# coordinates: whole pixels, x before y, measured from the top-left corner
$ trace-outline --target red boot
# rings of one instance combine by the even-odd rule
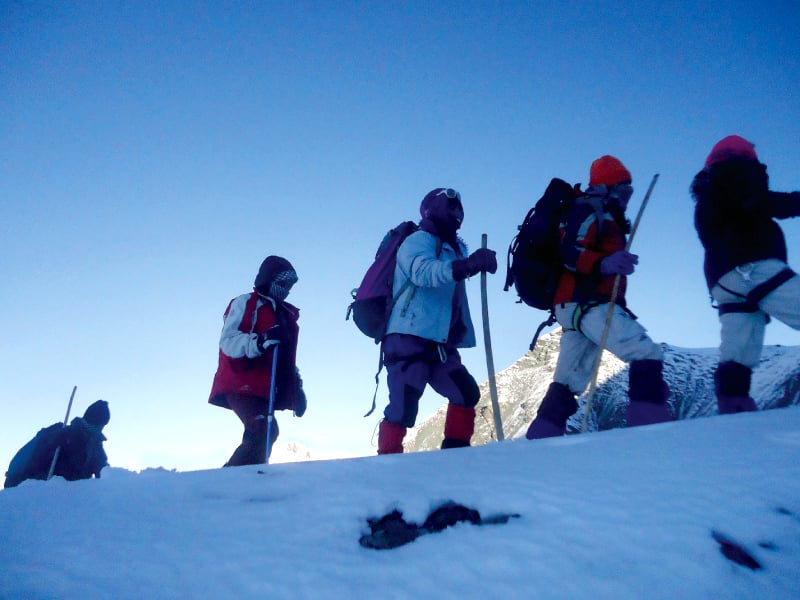
[[[406,428],[398,424],[384,420],[379,424],[378,455],[387,454],[403,453],[403,439],[406,433]]]
[[[465,447],[470,446],[470,441],[474,431],[475,409],[449,403],[448,407],[444,429],[444,439],[441,446],[442,449]]]

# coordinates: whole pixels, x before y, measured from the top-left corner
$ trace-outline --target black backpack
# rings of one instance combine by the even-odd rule
[[[7,470],[4,488],[14,487],[26,479],[46,479],[56,450],[65,440],[66,429],[63,423],[59,422],[41,430],[14,455]]]
[[[101,469],[107,465],[107,456],[102,445],[106,438],[101,432],[88,426],[82,418],[76,418],[66,427],[60,422],[42,429],[26,444],[17,452],[10,462],[3,487],[14,487],[26,479],[35,479],[46,480],[57,449],[60,448],[53,475],[62,477],[70,481],[90,478],[94,475],[98,477]]]
[[[530,210],[525,217],[509,247],[507,261],[507,273],[504,291],[514,286],[521,302],[540,310],[553,311],[553,300],[560,276],[564,268],[560,255],[560,225],[571,209],[577,196],[576,188],[560,178],[553,178],[542,196]]]
[[[509,247],[507,258],[507,272],[504,292],[514,286],[521,302],[536,309],[549,311],[549,316],[538,328],[529,347],[532,351],[542,330],[556,322],[553,302],[558,283],[564,268],[560,251],[560,225],[567,220],[569,214],[577,203],[586,202],[592,205],[597,215],[598,222],[602,222],[602,203],[580,195],[580,183],[574,186],[559,178],[553,178],[542,196],[528,212]]]

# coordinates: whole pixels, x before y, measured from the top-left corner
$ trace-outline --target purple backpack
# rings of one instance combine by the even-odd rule
[[[406,238],[420,228],[416,223],[406,220],[386,233],[376,253],[375,259],[368,269],[359,286],[351,292],[354,301],[348,307],[346,320],[349,320],[351,312],[356,325],[362,333],[380,343],[384,337],[389,317],[396,300],[410,284],[410,281],[393,295],[393,282],[397,250]]]

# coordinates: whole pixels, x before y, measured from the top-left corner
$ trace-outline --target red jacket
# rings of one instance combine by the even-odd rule
[[[258,347],[258,334],[266,333],[270,328],[279,323],[282,339],[280,345],[274,410],[294,410],[298,384],[295,365],[298,334],[297,322],[300,310],[288,303],[279,303],[276,311],[271,300],[264,297],[254,291],[231,300],[224,314],[224,322],[219,345],[219,365],[215,375],[209,400],[211,404],[230,409],[226,395],[235,393],[269,399],[273,352],[271,348],[265,351]]]
[[[602,259],[620,250],[624,250],[626,245],[627,223],[621,210],[617,208],[611,210],[605,205],[601,211],[602,227],[598,221],[598,214],[592,204],[578,202],[566,222],[561,225],[561,252],[563,264],[566,268],[561,277],[554,298],[554,305],[569,302],[608,302],[611,297],[615,276],[601,276],[600,271],[600,263]],[[615,303],[625,306],[626,276],[621,276]]]

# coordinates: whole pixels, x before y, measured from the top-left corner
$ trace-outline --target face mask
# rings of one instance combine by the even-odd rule
[[[434,201],[425,215],[446,232],[455,232],[460,228],[464,218],[464,213],[460,195],[457,191],[451,188],[441,189]]]
[[[287,297],[293,285],[297,282],[298,278],[294,271],[283,271],[275,276],[270,285],[269,296],[270,297],[277,301],[284,301]]]
[[[609,191],[609,197],[616,199],[619,204],[623,209],[626,208],[634,190],[630,183],[620,183],[611,187]]]

